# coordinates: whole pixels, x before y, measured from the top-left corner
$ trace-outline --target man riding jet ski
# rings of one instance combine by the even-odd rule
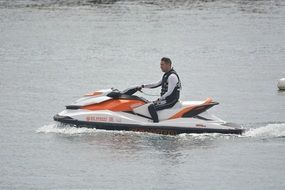
[[[54,116],[54,120],[64,124],[70,124],[76,127],[83,127],[110,130],[121,130],[143,132],[148,132],[169,135],[174,135],[184,133],[214,133],[237,134],[241,134],[244,130],[238,125],[226,122],[215,116],[207,112],[208,109],[218,104],[209,98],[203,101],[178,101],[181,88],[180,80],[177,74],[172,68],[170,59],[166,58],[161,58],[161,68],[164,73],[162,80],[155,84],[143,85],[139,87],[134,87],[121,91],[113,88],[109,89],[99,90],[86,95],[76,101],[72,104],[66,106],[66,109]],[[134,95],[135,93],[143,88],[154,88],[162,85],[161,96],[156,102],[150,102],[142,97]]]
[[[148,109],[150,114],[152,118],[155,123],[159,122],[157,111],[173,107],[178,101],[179,99],[181,87],[181,82],[178,75],[174,69],[172,67],[172,63],[170,59],[165,57],[163,57],[160,63],[160,67],[162,71],[164,74],[161,80],[155,83],[140,86],[139,89],[146,88],[156,88],[160,86],[161,86],[161,94],[160,92],[161,97],[148,106]]]

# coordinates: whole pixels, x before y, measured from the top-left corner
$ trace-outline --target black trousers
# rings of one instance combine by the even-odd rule
[[[157,116],[157,111],[173,107],[177,102],[179,100],[177,99],[167,102],[166,100],[164,100],[160,102],[155,102],[149,105],[148,108],[150,114],[152,118],[155,123],[159,122],[158,115]]]

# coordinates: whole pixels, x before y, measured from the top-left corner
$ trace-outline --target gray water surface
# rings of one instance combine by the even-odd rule
[[[70,1],[64,0],[16,1],[0,0],[0,108],[1,131],[0,136],[0,189],[212,189],[285,189],[285,139],[285,93],[277,90],[277,80],[285,77],[285,2],[281,0],[262,0],[166,1]],[[159,61],[162,56],[169,56],[182,81],[183,88],[181,96],[182,100],[200,100],[210,97],[221,104],[209,110],[225,120],[241,124],[247,131],[243,136],[217,134],[166,136],[144,133],[107,131],[58,126],[52,119],[53,115],[64,109],[64,105],[68,104],[88,92],[104,88],[114,87],[122,90],[131,86],[157,81],[162,75],[159,66]],[[159,90],[146,90],[151,94],[158,94]],[[153,101],[156,97],[142,95]]]

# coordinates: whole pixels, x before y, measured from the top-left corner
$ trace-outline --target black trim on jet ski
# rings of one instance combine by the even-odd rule
[[[198,106],[192,109],[188,112],[183,115],[182,117],[194,117],[198,115],[203,112],[204,112],[210,108],[214,106],[220,104],[217,102],[213,102],[207,105],[204,105]]]
[[[192,117],[195,118],[207,121],[211,121],[211,119],[208,119],[204,117],[196,115],[197,116]]]
[[[152,120],[152,118],[141,114],[135,113],[132,111],[125,111],[123,112],[127,113],[140,116],[141,117],[142,117]]]
[[[133,92],[134,91],[128,92],[113,91],[108,94],[107,95],[107,96],[112,98],[115,99],[122,99],[137,100],[143,101],[143,102],[147,103],[149,102],[145,99],[144,98],[133,95],[132,96]],[[137,89],[136,90],[137,92]]]
[[[81,108],[81,106],[75,105],[74,105],[69,105],[65,106],[67,108],[65,109],[76,110]]]

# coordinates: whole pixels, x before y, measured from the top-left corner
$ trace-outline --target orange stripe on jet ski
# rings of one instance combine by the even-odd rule
[[[182,117],[182,116],[194,108],[198,106],[206,105],[212,102],[212,99],[210,98],[208,98],[204,101],[205,102],[199,105],[191,105],[183,109],[175,114],[168,119],[174,119]]]
[[[102,92],[94,91],[96,92],[92,92],[85,95],[86,96],[96,96],[104,94]]]
[[[90,105],[81,107],[81,109],[92,110],[102,110],[119,111],[132,111],[133,109],[134,108],[145,104],[145,102],[138,100],[133,100],[117,99],[113,99],[111,100],[110,100],[97,104]]]

